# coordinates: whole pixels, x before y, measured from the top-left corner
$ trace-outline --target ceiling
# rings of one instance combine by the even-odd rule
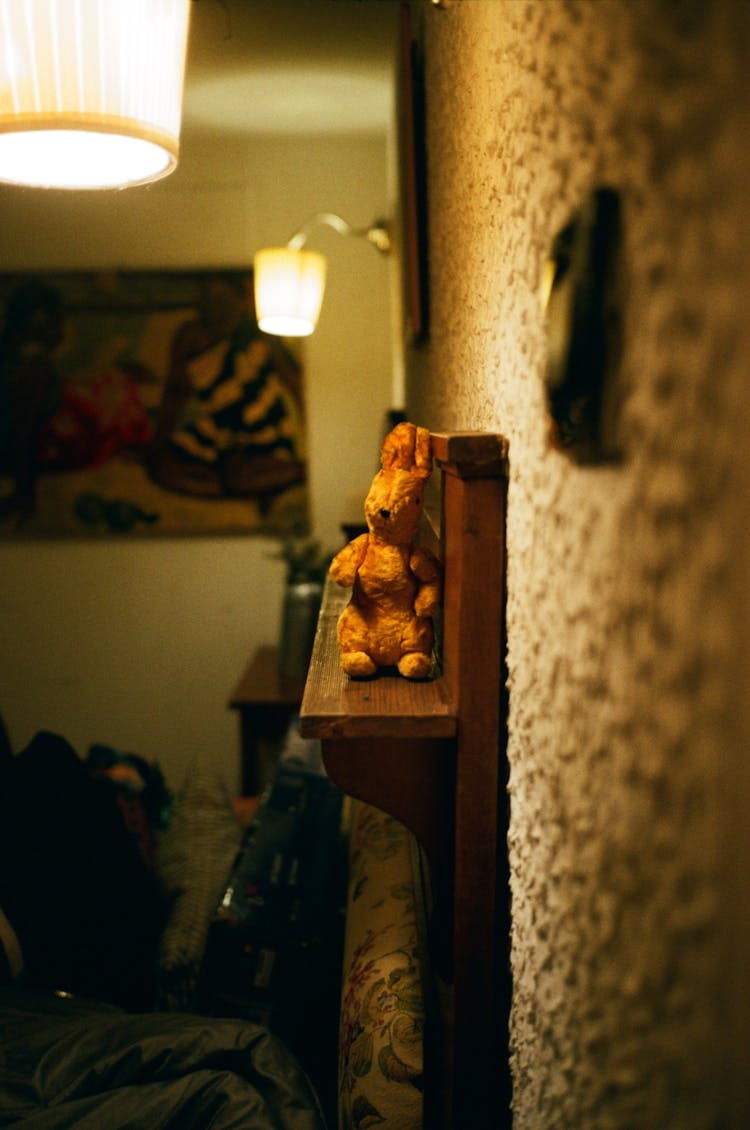
[[[191,0],[191,24],[183,106],[183,128],[204,127],[217,131],[275,134],[348,133],[386,130],[391,123],[395,48],[398,23],[399,0]]]

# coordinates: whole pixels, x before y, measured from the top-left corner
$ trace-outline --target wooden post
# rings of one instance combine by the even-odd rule
[[[454,871],[453,881],[452,1014],[448,1053],[452,1061],[449,1124],[459,1130],[490,1130],[508,1124],[509,1081],[506,995],[502,987],[507,940],[507,889],[498,891],[498,870],[505,875],[506,790],[505,643],[505,536],[507,488],[507,453],[505,441],[495,434],[433,434],[433,454],[443,474],[441,529],[450,533],[444,541],[443,673],[457,710]]]

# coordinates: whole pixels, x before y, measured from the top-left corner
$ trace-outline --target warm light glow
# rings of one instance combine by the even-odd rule
[[[0,0],[0,182],[57,188],[91,188],[120,187],[158,179],[175,169],[178,157],[182,94],[191,0]]]
[[[310,250],[296,250],[289,247],[275,247],[259,251],[254,258],[254,280],[256,313],[259,327],[263,332],[286,337],[306,336],[314,332],[322,302],[326,272],[326,261],[323,255]]]

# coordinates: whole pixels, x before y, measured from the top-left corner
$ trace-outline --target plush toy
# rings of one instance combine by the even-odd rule
[[[333,580],[342,586],[353,586],[352,597],[338,620],[338,637],[341,667],[349,676],[364,677],[374,674],[378,668],[396,666],[401,675],[417,680],[430,674],[433,639],[432,616],[440,601],[440,568],[436,557],[413,542],[422,511],[425,485],[433,466],[429,431],[408,422],[398,424],[385,438],[381,452],[381,469],[374,478],[364,505],[368,531],[347,544],[334,558],[329,569]]]

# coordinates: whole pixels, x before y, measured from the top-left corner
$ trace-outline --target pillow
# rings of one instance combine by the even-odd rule
[[[240,845],[242,828],[235,818],[231,800],[221,779],[201,762],[195,762],[187,771],[182,788],[178,793],[166,828],[158,837],[155,856],[155,868],[169,900],[169,915],[159,946],[158,1006],[167,1009],[190,1009],[194,1007],[199,972],[206,945],[210,923],[219,903]]]

